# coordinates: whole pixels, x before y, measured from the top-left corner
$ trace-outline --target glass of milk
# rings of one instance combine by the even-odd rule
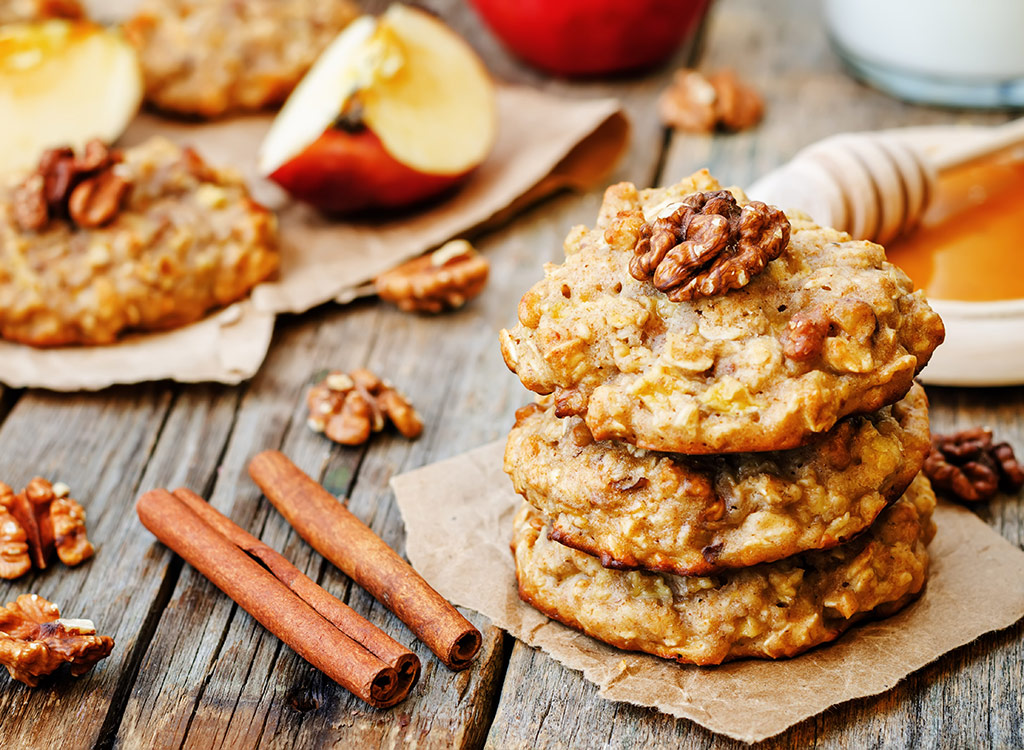
[[[900,98],[916,102],[979,108],[1024,107],[1024,0],[823,0],[825,23],[835,49],[853,74],[870,84]]]

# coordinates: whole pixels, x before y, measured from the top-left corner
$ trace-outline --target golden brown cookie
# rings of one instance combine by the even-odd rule
[[[234,302],[274,271],[278,264],[275,216],[253,201],[240,175],[208,166],[196,153],[159,137],[123,152],[123,159],[94,160],[88,147],[82,155],[56,149],[46,155],[38,173],[13,177],[0,191],[0,337],[35,346],[113,343],[122,332],[173,328],[196,321],[213,308]],[[81,172],[74,190],[66,189],[68,175]],[[89,171],[90,160],[103,166]]]
[[[707,665],[742,657],[777,658],[791,656],[834,639],[861,618],[888,616],[912,600],[924,587],[928,565],[927,545],[935,533],[931,516],[936,500],[926,478],[919,475],[902,498],[885,511],[867,533],[834,550],[809,552],[779,561],[708,577],[683,577],[670,574],[606,569],[595,558],[547,539],[550,527],[539,513],[526,504],[516,518],[512,545],[521,598],[550,617],[619,648],[646,652],[683,662]]]
[[[358,8],[348,0],[144,0],[136,16],[124,25],[126,33],[139,50],[145,80],[147,101],[161,110],[209,118],[233,111],[256,110],[282,103],[319,55],[341,30],[358,15]]]
[[[557,418],[548,404],[521,408],[506,445],[505,469],[524,498],[552,521],[551,538],[600,558],[605,567],[673,572],[682,575],[700,575],[774,561],[803,551],[835,547],[866,529],[890,503],[902,495],[922,466],[930,448],[927,400],[923,388],[916,384],[901,402],[869,414],[847,417],[814,443],[787,451],[706,456],[689,456],[652,452],[613,441],[595,442],[580,417]]]
[[[639,191],[626,182],[608,189],[595,228],[574,227],[565,241],[566,262],[546,267],[545,278],[524,295],[519,306],[519,325],[500,334],[504,359],[526,387],[540,394],[553,393],[558,416],[581,415],[597,439],[620,439],[648,449],[693,454],[777,450],[799,446],[849,414],[870,412],[901,398],[944,335],[942,323],[902,271],[886,261],[883,248],[791,214],[789,246],[739,289],[676,303],[649,281],[637,281],[629,266],[645,222],[673,211],[685,195],[721,189],[705,170],[672,187]],[[741,193],[734,191],[741,206],[747,204]]]

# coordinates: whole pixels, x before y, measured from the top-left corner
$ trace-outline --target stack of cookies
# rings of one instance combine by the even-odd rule
[[[859,619],[890,615],[915,597],[925,585],[935,497],[920,471],[930,446],[926,396],[914,379],[943,337],[943,325],[902,271],[887,262],[882,248],[746,198],[701,172],[671,188],[639,191],[626,183],[608,189],[594,230],[576,226],[565,241],[566,262],[546,267],[546,277],[521,298],[518,327],[501,333],[503,357],[525,386],[543,397],[520,411],[507,443],[504,468],[526,502],[516,519],[512,544],[521,598],[547,615],[615,646],[698,664],[716,664],[736,657],[786,657],[835,638]]]

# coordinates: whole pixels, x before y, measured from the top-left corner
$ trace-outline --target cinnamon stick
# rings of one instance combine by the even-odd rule
[[[401,685],[397,671],[343,633],[259,564],[209,525],[181,500],[165,490],[157,489],[146,493],[138,500],[136,509],[142,523],[161,541],[189,563],[298,654],[329,677],[371,705],[382,708],[394,705],[407,697],[409,685]]]
[[[256,456],[249,465],[249,473],[267,497],[305,540],[396,615],[450,668],[457,670],[467,667],[479,651],[482,639],[478,630],[438,593],[403,559],[331,494],[278,451],[264,451]]]
[[[283,556],[247,532],[218,511],[197,494],[186,488],[178,488],[172,493],[205,522],[234,545],[263,564],[272,575],[350,638],[397,671],[399,683],[396,690],[407,693],[418,678],[421,664],[417,656],[328,592],[307,576]]]

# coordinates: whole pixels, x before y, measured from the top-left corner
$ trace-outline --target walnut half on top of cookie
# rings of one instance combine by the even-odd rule
[[[902,271],[886,261],[884,248],[747,199],[736,189],[726,191],[704,170],[671,187],[639,191],[627,182],[607,190],[595,228],[573,227],[565,242],[566,262],[545,267],[545,278],[528,291],[519,304],[519,326],[501,333],[502,356],[526,387],[540,394],[553,394],[558,416],[581,415],[596,439],[619,439],[647,449],[693,454],[780,450],[804,444],[846,415],[872,411],[902,398],[945,334],[942,322]]]
[[[78,155],[70,149],[53,149],[44,154],[37,169],[0,186],[0,337],[39,347],[79,344],[98,345],[114,343],[122,332],[175,328],[198,320],[211,309],[235,301],[278,268],[276,217],[253,200],[240,175],[207,165],[198,154],[162,138],[155,138],[119,153],[93,141]]]

